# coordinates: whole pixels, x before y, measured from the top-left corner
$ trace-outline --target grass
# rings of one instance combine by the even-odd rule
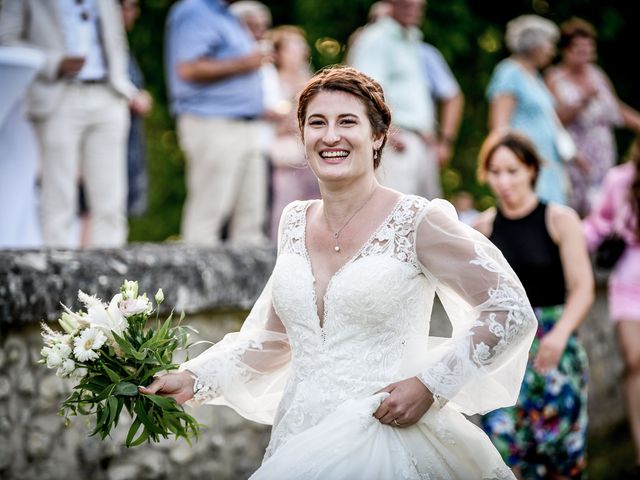
[[[618,480],[638,478],[631,476],[630,469],[634,463],[634,459],[633,446],[627,424],[623,422],[610,429],[609,431],[597,436],[590,436],[588,448],[588,478],[592,480]]]

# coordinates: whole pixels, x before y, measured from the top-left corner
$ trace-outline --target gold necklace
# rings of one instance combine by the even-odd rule
[[[334,250],[337,254],[341,252],[341,248],[339,244],[339,238],[340,234],[343,230],[358,213],[366,206],[373,196],[376,190],[375,186],[371,193],[362,205],[355,210],[354,212],[340,228],[332,234],[334,238],[335,242]],[[328,227],[330,231],[333,231],[326,213],[323,205],[323,214]]]

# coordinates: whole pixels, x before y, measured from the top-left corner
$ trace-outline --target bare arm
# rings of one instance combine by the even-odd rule
[[[250,72],[259,68],[263,62],[270,60],[270,55],[257,51],[246,56],[237,58],[223,59],[199,58],[195,60],[177,63],[177,74],[184,80],[190,82],[211,82],[235,75]]]
[[[547,223],[552,238],[558,244],[568,293],[562,315],[551,331],[541,340],[539,350],[534,362],[534,368],[543,374],[551,369],[556,368],[570,335],[574,333],[586,317],[594,300],[594,280],[585,240],[579,219],[576,213],[569,208],[557,205],[551,205],[548,212]]]
[[[510,122],[511,117],[516,105],[516,100],[514,96],[507,94],[497,95],[490,103],[489,116],[489,129],[494,130],[508,127]]]
[[[611,92],[617,100],[624,126],[632,130],[637,134],[640,133],[640,112],[622,101],[618,97],[615,89],[609,77],[604,72],[600,71]]]
[[[566,125],[574,121],[577,116],[582,110],[586,108],[593,98],[597,96],[598,92],[596,88],[591,84],[587,90],[583,90],[581,100],[575,104],[568,104],[562,101],[557,89],[557,76],[562,74],[557,72],[545,77],[545,82],[556,100],[556,112],[561,122]]]
[[[488,238],[492,235],[493,225],[497,211],[495,207],[491,207],[480,214],[472,225],[472,227],[481,233]]]
[[[622,116],[625,126],[637,133],[640,133],[640,112],[623,102],[619,100],[619,105]]]
[[[440,131],[438,153],[438,161],[440,165],[446,164],[449,160],[453,151],[454,143],[457,137],[463,112],[464,104],[464,95],[460,91],[458,94],[450,98],[440,101]]]

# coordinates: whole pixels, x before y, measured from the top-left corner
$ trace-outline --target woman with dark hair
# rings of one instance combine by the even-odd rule
[[[515,406],[491,412],[483,417],[483,426],[505,460],[520,478],[579,478],[586,466],[587,395],[587,358],[574,333],[588,313],[594,299],[594,284],[590,262],[578,215],[568,207],[542,202],[533,189],[542,163],[533,145],[524,135],[508,130],[491,134],[481,147],[478,173],[481,181],[486,181],[497,198],[499,207],[483,212],[476,225],[502,252],[522,282],[538,319],[538,330],[531,349],[529,362],[518,400]]]
[[[578,161],[569,164],[568,169],[571,185],[570,205],[583,217],[589,213],[593,198],[601,184],[607,171],[615,164],[617,157],[615,138],[613,134],[613,127],[624,126],[640,133],[640,113],[619,100],[611,81],[603,70],[595,64],[597,32],[591,24],[579,18],[573,18],[561,24],[559,46],[561,53],[561,62],[546,73],[546,81],[555,97],[558,115],[571,135],[578,149]]]
[[[589,247],[593,251],[607,237],[614,233],[623,238],[626,245],[625,249],[609,277],[608,286],[609,316],[616,329],[625,367],[624,380],[628,418],[635,447],[636,475],[640,475],[640,138],[636,138],[630,149],[629,161],[621,165],[611,168],[604,179],[599,199],[595,204],[593,211],[582,223]]]
[[[352,68],[339,67],[321,71],[307,83],[300,94],[297,115],[307,160],[319,183],[322,199],[294,202],[285,209],[280,223],[277,261],[270,281],[242,328],[181,367],[183,371],[162,376],[140,392],[166,394],[179,400],[229,405],[246,418],[274,425],[263,465],[252,479],[453,479],[514,478],[485,434],[460,413],[474,414],[514,403],[518,392],[535,327],[535,318],[519,281],[497,249],[482,235],[457,220],[453,206],[442,200],[430,201],[380,186],[375,176],[392,118],[379,84]],[[444,340],[427,337],[434,294],[438,294],[453,324],[453,337]]]

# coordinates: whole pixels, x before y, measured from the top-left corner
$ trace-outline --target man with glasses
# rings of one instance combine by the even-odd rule
[[[71,234],[78,203],[78,179],[82,178],[91,214],[88,246],[115,247],[125,244],[127,236],[126,197],[126,146],[129,121],[128,103],[136,96],[137,90],[127,77],[128,47],[117,2],[110,0],[3,0],[0,15],[0,44],[29,46],[41,50],[47,59],[28,93],[28,112],[36,131],[40,146],[41,162],[41,212],[44,243],[49,246],[68,247],[78,243]]]

